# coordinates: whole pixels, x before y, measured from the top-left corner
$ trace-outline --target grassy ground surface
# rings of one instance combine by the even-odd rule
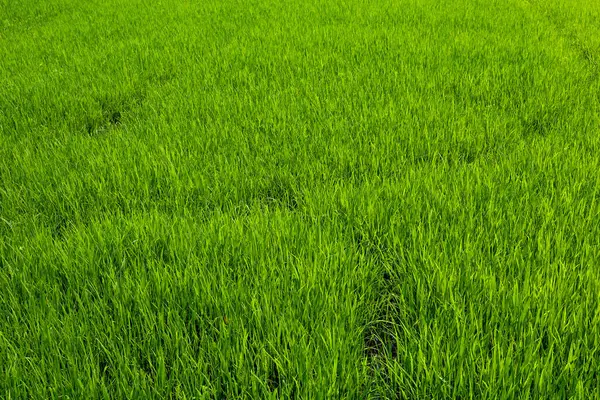
[[[228,398],[358,398],[600,399],[600,2],[593,0],[377,0],[373,1],[177,0],[0,0],[0,398]]]

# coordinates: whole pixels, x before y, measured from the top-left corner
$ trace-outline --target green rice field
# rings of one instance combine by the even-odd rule
[[[0,399],[600,399],[600,0],[0,0]]]

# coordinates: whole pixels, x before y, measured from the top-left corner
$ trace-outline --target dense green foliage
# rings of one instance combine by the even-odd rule
[[[531,398],[600,398],[600,4],[595,0],[332,0],[161,0],[0,0],[0,398],[229,398],[457,398],[490,399]]]

